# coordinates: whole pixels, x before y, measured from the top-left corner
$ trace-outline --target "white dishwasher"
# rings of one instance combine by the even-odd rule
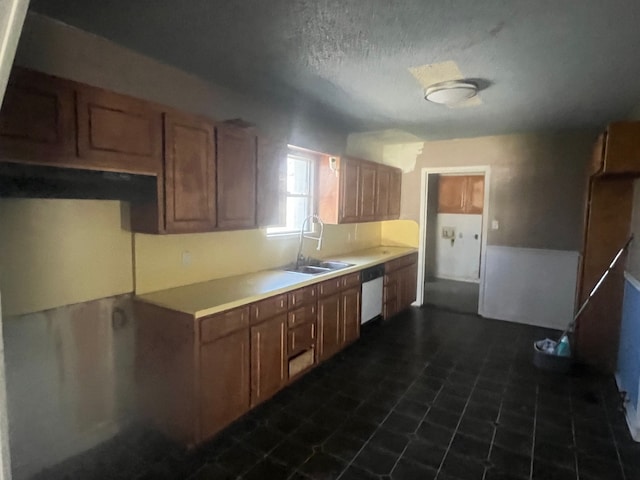
[[[361,275],[362,283],[362,295],[361,318],[361,325],[373,319],[382,315],[384,265],[382,264],[363,270]]]

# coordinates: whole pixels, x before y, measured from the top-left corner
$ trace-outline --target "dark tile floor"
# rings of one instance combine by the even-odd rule
[[[467,282],[436,278],[430,278],[425,283],[424,302],[430,306],[458,312],[476,314],[478,311],[479,287],[479,283]]]
[[[104,445],[39,475],[37,479],[177,479],[200,480],[227,479],[255,479],[430,480],[581,479],[640,480],[640,445],[630,440],[612,378],[579,372],[567,377],[538,372],[531,365],[532,341],[554,332],[433,309],[412,309],[388,322],[366,328],[360,341],[244,417],[213,440],[190,453],[152,433],[134,427]]]

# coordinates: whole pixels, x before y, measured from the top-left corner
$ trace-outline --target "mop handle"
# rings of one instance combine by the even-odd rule
[[[618,252],[615,256],[607,269],[596,284],[591,291],[589,295],[583,303],[578,311],[575,315],[572,321],[568,330],[572,328],[575,322],[580,315],[586,307],[592,297],[600,287],[602,283],[610,272],[612,270],[623,253],[629,246],[633,239],[633,235],[631,235],[625,244]]]

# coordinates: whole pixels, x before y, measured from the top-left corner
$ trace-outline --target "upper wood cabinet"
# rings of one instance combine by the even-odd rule
[[[333,167],[328,156],[324,156],[319,162],[318,169],[318,213],[325,223],[353,223],[394,219],[399,218],[400,210],[400,192],[401,170],[367,161],[348,157],[341,158],[336,161]]]
[[[387,219],[396,219],[400,218],[401,206],[401,194],[402,172],[400,169],[392,168],[390,169],[390,176],[388,212]]]
[[[376,177],[375,208],[374,217],[382,219],[387,219],[389,216],[389,207],[391,175],[391,170],[380,165],[377,170]]]
[[[636,175],[640,174],[640,143],[637,138],[640,138],[640,122],[615,122],[608,125],[607,129],[600,137],[594,150],[592,166],[590,173],[607,175],[612,174],[627,174]]]
[[[469,214],[481,214],[483,210],[484,198],[484,176],[480,175],[442,175],[439,177],[438,200],[438,213]]]
[[[360,179],[359,166],[358,162],[351,161],[346,159],[341,159],[339,167],[340,195],[339,200],[340,208],[340,212],[337,223],[349,223],[358,222],[361,210],[360,205],[361,196],[360,193]],[[322,213],[319,215],[322,217]]]
[[[256,226],[256,199],[257,137],[253,129],[240,127],[233,125],[220,124],[216,129],[217,153],[217,196],[218,228],[223,229],[234,229],[251,228]]]
[[[257,149],[257,226],[274,226],[284,223],[285,211],[286,176],[285,172],[288,149],[286,141],[279,141],[259,135]]]
[[[76,166],[76,144],[75,95],[73,82],[15,67],[10,76],[0,114],[0,157],[4,160],[8,160],[65,166]]]
[[[100,89],[82,85],[77,90],[78,153],[83,165],[98,169],[125,172],[149,174],[158,174],[162,168],[162,112],[151,103]]]
[[[167,113],[164,117],[164,146],[165,164],[164,173],[166,216],[166,232],[179,232],[210,231],[216,227],[216,168],[214,138],[214,127],[211,122],[194,116],[176,113]]]
[[[360,221],[372,221],[376,220],[376,211],[377,203],[376,199],[377,187],[377,165],[366,162],[360,162],[358,176],[358,194],[359,192],[358,205],[359,209],[358,216]]]

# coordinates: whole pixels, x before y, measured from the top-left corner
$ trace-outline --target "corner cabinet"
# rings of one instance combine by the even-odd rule
[[[325,223],[341,224],[388,220],[399,218],[400,212],[401,170],[352,157],[344,157],[336,160],[334,168],[330,162],[330,157],[325,156],[320,161],[318,167],[318,179],[319,214]]]

